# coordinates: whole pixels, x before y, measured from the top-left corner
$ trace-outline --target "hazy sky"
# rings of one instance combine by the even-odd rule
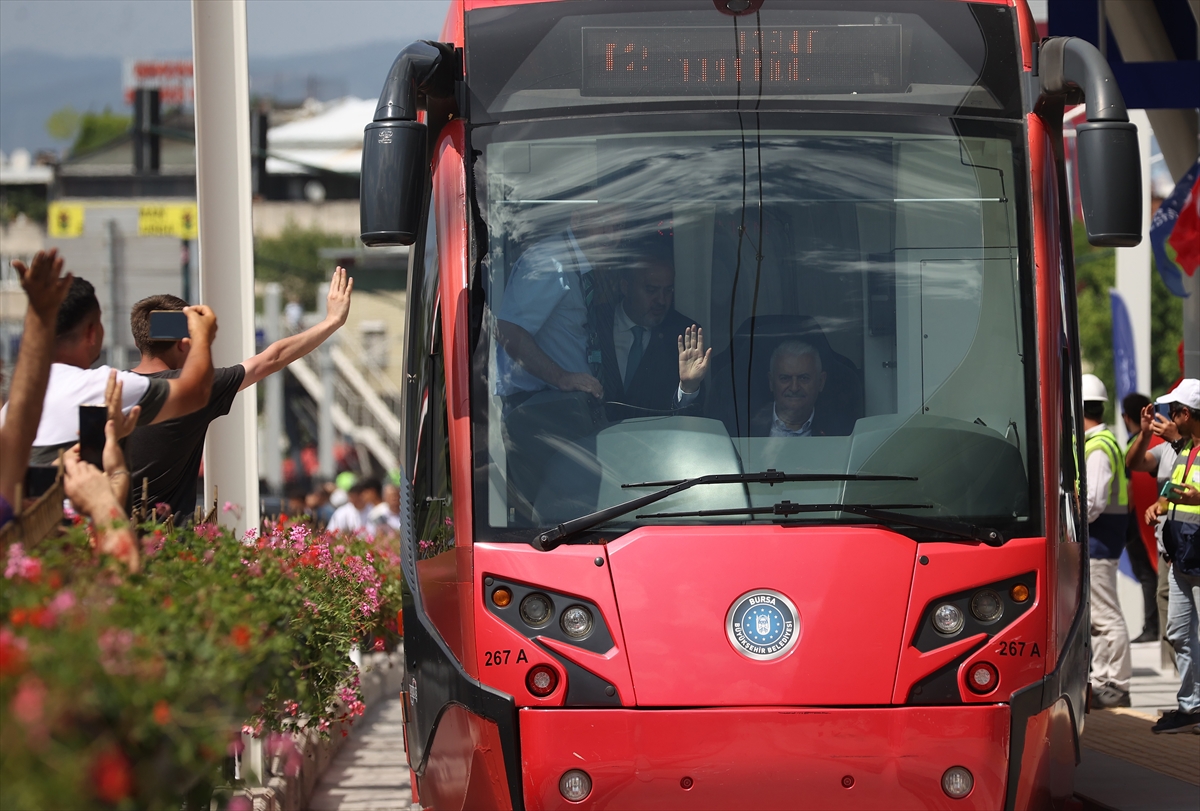
[[[23,48],[64,55],[134,57],[180,54],[191,51],[191,5],[189,0],[0,0],[0,53]],[[249,51],[256,58],[314,52],[392,38],[407,40],[415,33],[439,33],[450,0],[248,0]]]

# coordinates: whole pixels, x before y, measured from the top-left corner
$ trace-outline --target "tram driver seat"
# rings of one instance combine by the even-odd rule
[[[778,346],[786,341],[802,341],[817,349],[827,376],[825,386],[819,398],[819,409],[832,409],[852,422],[864,416],[864,389],[861,370],[847,357],[834,351],[816,319],[807,315],[772,314],[748,317],[735,332],[729,348],[714,358],[709,380],[711,388],[706,407],[707,416],[722,420],[731,436],[749,436],[752,416],[774,400],[769,385],[771,355]]]

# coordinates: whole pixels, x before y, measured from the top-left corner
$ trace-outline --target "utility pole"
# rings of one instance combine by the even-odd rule
[[[232,366],[255,354],[250,152],[250,114],[246,9],[246,0],[192,0],[198,210],[199,220],[200,299],[216,312],[220,330],[212,351],[215,365]],[[235,399],[228,415],[211,423],[205,446],[205,500],[211,498],[217,485],[220,500],[240,505],[241,514],[224,514],[238,532],[259,526],[256,392],[251,388]]]

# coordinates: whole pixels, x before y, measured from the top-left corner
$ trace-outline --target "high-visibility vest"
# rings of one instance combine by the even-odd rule
[[[1194,440],[1190,440],[1179,454],[1170,481],[1175,484],[1189,483],[1200,488],[1200,453],[1195,447]],[[1200,523],[1200,506],[1170,502],[1167,518],[1185,523]]]
[[[1112,475],[1108,500],[1104,513],[1128,513],[1127,478],[1125,474],[1124,458],[1116,438],[1112,432],[1105,427],[1085,440],[1085,458],[1095,452],[1104,452],[1109,459]]]

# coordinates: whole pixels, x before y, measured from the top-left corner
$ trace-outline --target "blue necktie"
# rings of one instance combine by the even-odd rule
[[[641,326],[634,326],[630,329],[633,335],[633,342],[630,348],[627,360],[626,371],[624,379],[624,387],[627,392],[630,389],[633,379],[644,353],[643,340],[643,336],[645,332],[645,328]]]

